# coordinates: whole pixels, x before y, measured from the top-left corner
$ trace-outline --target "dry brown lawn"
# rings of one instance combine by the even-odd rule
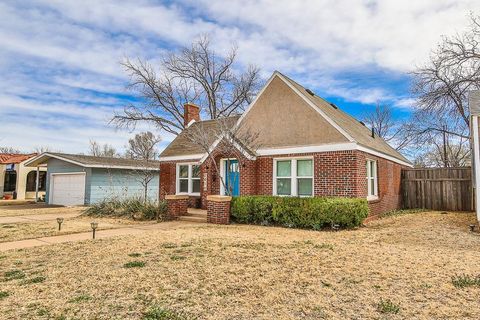
[[[82,232],[87,232],[91,231],[91,227],[90,223],[95,220],[98,224],[98,231],[124,227],[134,225],[153,223],[154,222],[138,222],[126,219],[114,218],[103,218],[83,216],[73,218],[65,219],[59,232],[57,221],[43,221],[2,224],[0,224],[0,246],[2,242],[14,241],[51,236],[70,234]]]
[[[480,274],[480,234],[468,232],[468,225],[476,220],[472,213],[421,213],[381,219],[357,230],[335,232],[320,232],[245,225],[185,227],[151,232],[140,235],[41,247],[3,253],[0,260],[0,319],[140,319],[154,307],[163,308],[180,319],[405,319],[479,319],[480,286],[457,288],[452,283],[452,276],[463,274],[474,276]],[[124,264],[136,261],[145,263],[143,267],[125,268]],[[379,310],[380,301],[391,301],[391,309]],[[397,306],[398,314],[384,312],[393,310]]]
[[[86,207],[59,207],[51,206],[40,204],[29,204],[25,205],[18,205],[0,206],[0,217],[11,216],[22,216],[42,214],[53,214],[61,212],[66,213],[79,213],[84,211]]]

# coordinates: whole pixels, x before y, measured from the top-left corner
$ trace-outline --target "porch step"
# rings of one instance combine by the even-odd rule
[[[187,216],[198,217],[205,218],[206,220],[207,216],[207,213],[205,212],[206,213],[200,212],[188,212],[188,214],[184,216]]]
[[[186,215],[178,217],[178,220],[185,221],[193,222],[206,223],[207,221],[207,215],[200,215],[196,214],[198,215]]]

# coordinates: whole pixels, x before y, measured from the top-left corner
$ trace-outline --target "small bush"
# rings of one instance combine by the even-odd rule
[[[8,292],[4,291],[0,291],[0,300],[5,298],[9,296],[10,294]]]
[[[151,308],[146,312],[144,314],[143,320],[182,320],[191,319],[189,316],[187,319],[187,317],[179,313],[162,307],[155,306]]]
[[[4,273],[4,277],[5,281],[8,281],[17,279],[21,279],[25,278],[25,275],[23,271],[19,270],[12,270]]]
[[[332,225],[337,224],[344,228],[350,228],[360,226],[363,221],[368,215],[368,205],[366,199],[350,198],[335,198],[317,197],[309,198],[287,197],[265,196],[244,196],[232,198],[231,206],[231,215],[233,220],[239,223],[257,224],[264,225],[279,225],[287,227],[305,228],[318,230]]]
[[[480,275],[475,276],[471,276],[467,275],[463,274],[465,275],[457,275],[453,277],[452,278],[452,284],[457,288],[463,288],[473,286],[479,286],[480,288]]]
[[[122,217],[137,220],[163,220],[167,211],[166,201],[155,202],[149,201],[144,201],[140,198],[132,198],[119,200],[115,198],[110,199],[105,199],[90,206],[85,212],[86,215],[93,216],[105,216]]]
[[[385,300],[381,299],[379,303],[377,305],[377,310],[381,313],[385,313],[398,314],[400,310],[400,306],[394,303],[389,299]]]
[[[127,263],[126,262],[123,266],[124,268],[128,268],[143,267],[147,264],[146,263],[142,261],[132,261]]]

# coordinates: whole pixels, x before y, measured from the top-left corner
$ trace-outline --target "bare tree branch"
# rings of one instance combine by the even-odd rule
[[[250,65],[244,73],[237,74],[234,70],[237,49],[234,45],[226,57],[219,57],[210,47],[210,42],[207,36],[203,36],[192,43],[191,47],[182,49],[177,53],[172,53],[162,58],[158,73],[148,62],[137,59],[135,63],[127,59],[122,64],[130,77],[130,84],[128,88],[134,91],[138,95],[140,102],[132,104],[124,108],[123,112],[116,113],[111,121],[115,126],[133,129],[138,122],[147,122],[155,124],[159,129],[176,135],[184,129],[184,103],[192,103],[203,107],[202,113],[209,119],[214,119],[240,113],[251,102],[259,87],[259,69]]]

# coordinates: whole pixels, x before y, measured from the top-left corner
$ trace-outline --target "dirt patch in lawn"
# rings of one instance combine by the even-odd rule
[[[480,286],[455,287],[451,278],[459,274],[475,276],[480,273],[480,235],[468,231],[468,226],[474,219],[474,214],[456,213],[420,213],[382,219],[358,230],[334,232],[319,232],[267,227],[238,225],[224,226],[181,227],[133,236],[50,246],[2,253],[0,264],[3,297],[0,304],[0,314],[7,318],[56,318],[140,319],[146,315],[167,315],[174,319],[323,319],[416,319],[477,318]]]
[[[135,225],[143,225],[156,222],[137,222],[132,220],[116,218],[103,218],[83,216],[79,216],[71,219],[64,219],[60,232],[58,229],[58,224],[55,220],[51,221],[45,221],[41,222],[37,221],[27,223],[23,223],[0,224],[0,243],[5,242],[52,236],[69,234],[83,232],[88,232],[92,231],[90,223],[95,220],[98,224],[98,231],[118,228]]]

